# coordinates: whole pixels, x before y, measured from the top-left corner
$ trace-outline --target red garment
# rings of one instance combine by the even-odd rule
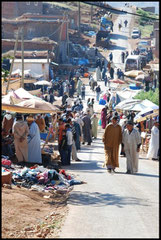
[[[101,123],[102,129],[105,129],[106,127],[106,117],[107,113],[105,108],[103,108],[101,112]]]
[[[62,139],[62,131],[65,130],[65,123],[63,123],[59,125],[59,130],[58,128],[59,134],[58,140],[60,144],[61,141]]]

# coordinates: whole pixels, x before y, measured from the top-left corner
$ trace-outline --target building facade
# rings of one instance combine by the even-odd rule
[[[25,2],[17,1],[12,1],[6,2],[8,1],[3,1],[1,6],[2,6],[1,12],[2,14],[2,18],[13,19],[20,16],[25,13],[27,12],[29,13],[33,13],[42,14],[43,12],[43,2],[29,2],[23,1]]]

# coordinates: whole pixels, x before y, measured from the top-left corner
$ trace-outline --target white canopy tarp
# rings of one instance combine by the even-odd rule
[[[51,82],[44,80],[40,81],[38,81],[33,84],[36,85],[46,85],[51,86],[53,84]]]
[[[117,99],[118,97],[121,102],[122,102],[122,101],[127,99],[131,99],[138,94],[141,90],[132,90],[128,88],[125,88],[125,89],[121,91],[117,91],[116,96],[117,94]]]
[[[34,98],[39,99],[41,99],[37,97],[29,93],[29,92],[22,88],[20,88],[14,91],[14,92],[19,98],[24,99],[36,99]]]
[[[142,101],[142,105],[143,103],[144,105],[153,109],[159,109],[159,106],[150,101],[151,100],[146,99]]]
[[[132,99],[126,99],[122,101],[114,107],[116,108],[114,109],[127,110],[130,108],[131,108],[136,104],[141,102],[143,100],[138,99],[134,99],[130,98]]]
[[[35,78],[39,78],[43,77],[43,74],[38,74],[32,71],[30,70],[32,69],[26,69],[28,70],[24,70],[24,75],[25,77],[28,76]],[[10,75],[17,75],[22,76],[22,70],[21,69],[17,69],[11,72],[13,73]]]

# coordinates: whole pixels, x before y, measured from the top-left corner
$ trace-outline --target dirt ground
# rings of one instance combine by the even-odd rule
[[[31,191],[22,187],[22,188],[16,187],[18,186],[13,186],[11,190],[2,186],[2,224],[1,231],[2,233],[1,238],[6,238],[56,238],[64,218],[68,211],[67,202],[68,194],[54,194],[43,192]]]

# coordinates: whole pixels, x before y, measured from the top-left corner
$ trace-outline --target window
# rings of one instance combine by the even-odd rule
[[[30,5],[30,2],[26,2],[26,5]]]
[[[38,6],[38,2],[34,2],[34,5],[37,6]]]

